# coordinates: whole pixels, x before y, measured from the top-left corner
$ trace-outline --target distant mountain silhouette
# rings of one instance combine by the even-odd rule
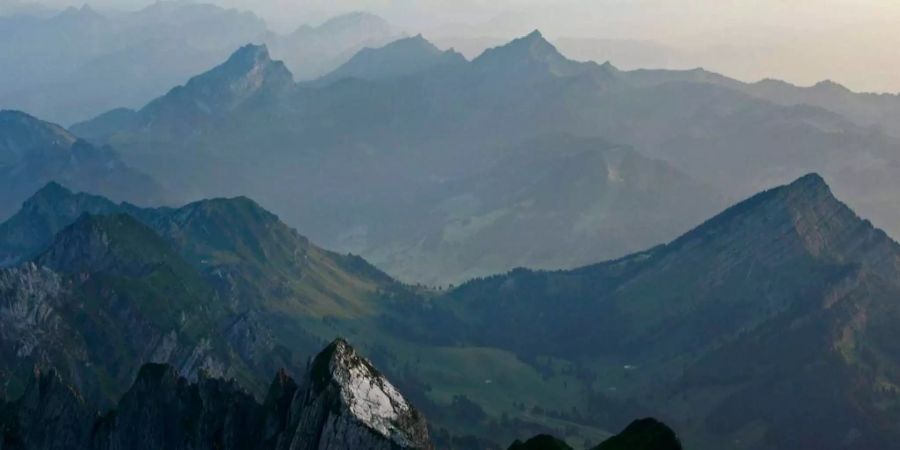
[[[0,189],[4,193],[0,201],[0,217],[7,217],[18,209],[26,199],[45,184],[51,181],[63,182],[81,190],[103,194],[119,200],[126,200],[145,204],[152,203],[158,204],[166,201],[166,193],[153,179],[123,163],[116,152],[108,147],[98,147],[76,137],[57,125],[52,124],[18,111],[0,111],[0,165]]]

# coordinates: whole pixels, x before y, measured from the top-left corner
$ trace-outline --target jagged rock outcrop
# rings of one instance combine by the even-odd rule
[[[335,450],[348,448],[391,449],[413,448],[420,449],[431,448],[425,421],[421,414],[406,401],[393,385],[375,369],[369,361],[362,357],[345,341],[338,339],[331,344],[312,361],[303,385],[294,399],[291,409],[292,420],[289,425],[289,431],[279,443],[278,449],[303,450]]]
[[[147,450],[168,449],[191,450],[269,450],[432,449],[425,420],[372,365],[343,340],[336,340],[311,362],[305,378],[298,384],[282,370],[276,376],[262,405],[234,382],[201,375],[193,384],[170,365],[148,364],[142,367],[133,385],[112,411],[100,416],[54,372],[36,376],[22,398],[0,407],[0,450]]]

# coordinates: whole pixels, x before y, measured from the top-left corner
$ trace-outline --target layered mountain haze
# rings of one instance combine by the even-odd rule
[[[0,76],[1,107],[21,109],[51,120],[68,124],[116,107],[140,105],[159,95],[179,81],[216,63],[242,44],[256,39],[266,32],[266,24],[252,14],[184,1],[155,2],[141,10],[126,13],[100,12],[88,6],[68,9],[50,17],[23,18],[19,16],[0,19],[0,61],[10,69]]]
[[[381,47],[403,37],[402,32],[382,18],[372,14],[363,12],[355,12],[334,17],[317,26],[304,25],[299,27],[290,34],[282,36],[275,35],[266,40],[276,55],[283,59],[298,80],[312,80],[325,75],[346,63],[358,52],[366,48]]]
[[[380,46],[401,37],[402,33],[381,18],[367,13],[354,13],[338,16],[316,27],[302,26],[292,33],[280,34],[269,30],[266,23],[251,12],[182,0],[156,1],[136,11],[101,10],[85,6],[46,13],[38,10],[0,17],[0,65],[7,68],[0,77],[0,107],[24,110],[41,117],[66,124],[83,120],[114,108],[136,108],[159,96],[178,83],[220,62],[236,49],[250,42],[268,45],[287,62],[298,79],[309,80],[323,75],[344,63],[359,50],[367,46]]]
[[[489,51],[468,63],[461,60],[439,70],[400,69],[399,61],[417,61],[413,68],[436,63],[424,55],[441,56],[420,37],[362,52],[349,65],[316,83],[297,85],[278,96],[248,103],[188,136],[174,133],[178,125],[149,131],[104,116],[73,128],[77,134],[124,149],[128,161],[193,197],[249,193],[327,246],[362,254],[391,273],[409,282],[445,283],[519,266],[567,268],[636,251],[673,237],[726,205],[723,199],[737,199],[811,171],[825,173],[848,202],[892,233],[897,223],[898,139],[817,106],[777,104],[755,96],[738,82],[703,71],[620,71],[611,65],[568,60],[537,31]],[[670,163],[677,178],[693,179],[682,186],[706,186],[706,191],[660,188],[656,198],[678,198],[697,206],[685,209],[661,200],[652,207],[636,201],[636,213],[678,218],[670,222],[644,221],[650,230],[622,229],[555,252],[556,258],[504,256],[502,248],[514,244],[502,236],[483,253],[496,256],[494,261],[477,261],[462,254],[429,250],[455,247],[457,238],[444,232],[459,223],[488,224],[508,212],[484,210],[480,200],[460,199],[454,187],[472,180],[474,172],[492,177],[504,173],[509,147],[537,148],[527,142],[546,135],[564,136],[550,146],[563,147],[586,137],[630,145],[638,153]],[[490,192],[477,192],[476,197],[511,197],[513,190],[528,189],[502,180],[479,184]],[[568,223],[577,223],[597,212],[582,208],[557,217]],[[181,108],[154,119],[154,123],[180,122],[191,108]],[[623,210],[608,210],[594,220],[602,221],[622,215],[623,222],[634,224]],[[229,176],[204,178],[194,175],[209,166]],[[555,212],[532,207],[536,225]],[[434,205],[454,200],[451,213],[434,213]],[[180,170],[173,171],[160,163],[178,157]],[[534,165],[528,170],[553,171],[553,166]],[[409,223],[422,223],[423,230],[409,230]],[[281,186],[293,186],[294,194],[285,195]],[[525,233],[542,233],[537,228],[521,228]],[[633,177],[647,176],[639,167]],[[550,176],[537,171],[532,179]],[[479,240],[461,244],[478,247]]]
[[[394,246],[360,250],[379,265],[390,268],[390,273],[406,280],[431,280],[434,273],[459,274],[450,279],[453,283],[518,266],[549,269],[578,266],[621,255],[665,241],[690,228],[699,218],[714,214],[725,201],[709,187],[695,181],[665,162],[646,158],[629,148],[615,145],[598,138],[578,138],[563,134],[550,134],[502,149],[498,162],[459,180],[446,183],[445,197],[432,206],[418,224],[401,228],[390,239]]]
[[[106,195],[112,198],[145,204],[166,202],[168,194],[155,180],[125,164],[114,150],[106,146],[98,147],[78,138],[57,125],[45,122],[19,111],[0,111],[0,188],[4,193],[0,203],[0,217],[5,218],[17,210],[23,201],[49,181],[58,180],[79,189]]]
[[[436,5],[373,5],[389,19],[351,9],[352,4],[305,2],[302,15],[322,21],[298,27],[287,17],[269,17],[291,32],[274,32],[254,13],[191,1],[172,0],[116,11],[86,5],[60,11],[19,3],[0,6],[0,80],[0,118],[0,450],[235,449],[286,450],[547,450],[759,450],[864,450],[894,448],[900,437],[900,243],[900,150],[897,95],[856,93],[830,80],[806,87],[772,79],[749,83],[701,68],[685,70],[643,68],[618,61],[656,60],[677,52],[675,38],[640,41],[614,33],[639,6],[607,4],[608,16],[576,19],[553,43],[538,29],[511,40],[490,38],[522,28],[524,5],[491,6],[511,13],[441,28],[434,24],[485,6],[454,3],[447,18],[419,17]],[[671,8],[673,25],[700,7],[706,21],[729,25],[728,6]],[[459,49],[427,40],[420,32],[458,37]],[[582,20],[607,34],[571,38]],[[546,6],[547,19],[569,7]],[[732,62],[750,49],[736,45]],[[664,36],[671,24],[647,32]]]
[[[726,204],[714,187],[691,179],[665,164],[638,156],[611,156],[608,162],[600,154],[612,147],[622,147],[617,155],[633,155],[621,146],[553,131],[564,114],[550,118],[544,112],[558,93],[584,87],[605,92],[621,86],[616,70],[609,65],[569,62],[536,32],[469,63],[453,53],[440,53],[420,36],[362,52],[338,71],[313,84],[294,85],[292,89],[273,81],[262,84],[281,95],[254,95],[235,109],[212,109],[202,122],[192,121],[194,104],[179,107],[169,93],[136,113],[115,112],[73,127],[77,134],[125,149],[129,160],[189,197],[250,194],[326,245],[363,255],[406,282],[447,283],[523,265],[536,267],[571,267],[613,257],[668,240]],[[234,58],[172,92],[210,91],[227,98],[230,94],[207,80],[228,73],[229,85],[244,85],[242,80],[281,64],[261,57],[252,68],[233,64]],[[531,239],[553,245],[559,238],[533,239],[553,232],[548,223],[576,224],[580,235],[587,235],[589,244],[572,238],[548,258],[549,251],[516,249],[519,238],[503,235],[517,226]],[[541,188],[580,191],[577,203],[557,210],[551,201],[531,207],[538,197],[550,194]],[[568,178],[564,168],[583,163],[608,181],[590,179],[595,173]],[[615,224],[633,223],[632,214],[667,218],[638,229]],[[506,168],[513,162],[542,182],[531,188],[527,179]],[[486,241],[496,244],[486,259],[468,254]],[[555,154],[571,160],[562,165],[540,163]],[[626,210],[625,204],[640,205],[638,198],[652,198],[652,205]],[[509,210],[501,199],[517,198],[517,210]],[[214,170],[228,177],[203,177],[196,174]],[[662,184],[645,182],[658,174]],[[288,196],[278,186],[294,186]],[[603,230],[590,228],[609,221]],[[489,183],[486,177],[503,176]]]

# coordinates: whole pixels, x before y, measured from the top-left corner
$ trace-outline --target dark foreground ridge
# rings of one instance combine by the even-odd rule
[[[233,382],[201,376],[195,384],[180,376],[171,365],[149,364],[142,367],[134,383],[113,411],[101,416],[87,405],[84,399],[64,382],[56,371],[37,374],[20,400],[0,406],[0,448],[5,450],[124,449],[134,450],[169,449],[228,449],[305,450],[371,449],[384,450],[407,449],[432,449],[424,417],[402,397],[392,385],[345,341],[337,340],[318,356],[298,384],[283,372],[277,374],[262,405]]]
[[[652,418],[645,418],[633,422],[620,433],[610,438],[590,450],[682,450],[681,444],[674,431],[664,424]],[[508,450],[574,450],[566,442],[549,435],[538,435],[524,442],[517,441],[510,446]]]
[[[336,339],[312,360],[299,384],[283,371],[277,373],[262,404],[233,381],[212,378],[202,373],[196,383],[184,378],[170,365],[149,363],[141,368],[133,385],[121,398],[116,408],[103,415],[90,407],[82,396],[65,382],[57,371],[37,372],[22,397],[11,403],[0,402],[0,450],[150,450],[163,449],[208,450],[343,450],[360,449],[383,450],[434,450],[425,419],[369,361],[360,355],[344,339]],[[652,418],[633,422],[626,430],[603,443],[594,450],[681,450],[680,443],[672,430]],[[541,435],[524,442],[515,442],[509,450],[572,450],[565,442],[548,435]]]

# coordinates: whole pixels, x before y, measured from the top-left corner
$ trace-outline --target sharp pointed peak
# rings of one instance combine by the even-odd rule
[[[786,186],[795,188],[800,187],[804,187],[829,188],[824,178],[819,174],[815,172],[811,172],[804,175],[800,177],[793,182]]]
[[[544,40],[544,37],[542,33],[539,29],[535,29],[523,37],[526,39],[533,40]]]
[[[594,65],[570,60],[560,52],[551,42],[547,41],[538,29],[527,35],[513,40],[504,45],[486,50],[472,62],[481,67],[513,67],[525,65],[543,66],[548,73],[557,76],[571,76],[581,74]]]
[[[325,389],[330,383],[341,382],[339,373],[357,368],[361,369],[360,375],[377,378],[382,378],[380,374],[369,361],[362,357],[344,338],[338,337],[313,358],[310,367],[310,380],[313,384],[313,388],[318,391]]]
[[[556,50],[555,46],[547,40],[541,31],[536,29],[531,32],[521,37],[512,40],[509,44],[522,43],[526,43],[532,46],[541,46],[545,48],[552,48],[555,52]]]
[[[798,178],[792,182],[772,190],[783,194],[787,194],[793,196],[801,196],[813,199],[822,200],[824,199],[838,201],[833,195],[829,186],[823,177],[817,173],[808,173]]]
[[[684,243],[714,238],[723,234],[745,233],[748,238],[771,244],[764,236],[769,236],[779,227],[793,229],[793,234],[810,255],[830,255],[838,257],[860,250],[848,246],[847,242],[858,242],[862,239],[874,246],[893,242],[881,231],[877,229],[868,221],[861,218],[846,205],[834,196],[829,186],[819,174],[809,173],[798,178],[793,182],[763,191],[732,206],[674,241],[666,247],[670,249],[680,249]]]
[[[75,193],[61,184],[55,181],[50,181],[32,195],[31,199],[38,197],[51,198],[56,198],[75,195]]]
[[[308,380],[313,395],[339,395],[340,408],[346,408],[346,412],[372,431],[392,441],[401,448],[430,448],[427,427],[423,417],[369,361],[358,353],[345,339],[337,338],[314,358],[308,370]]]
[[[267,45],[250,43],[243,46],[232,53],[225,62],[205,72],[190,79],[185,85],[174,88],[168,94],[153,101],[140,111],[141,114],[153,114],[155,110],[169,98],[181,96],[190,96],[202,98],[203,107],[197,109],[199,115],[220,114],[234,109],[258,93],[282,92],[294,85],[293,76],[282,61],[272,60]]]
[[[249,43],[242,46],[230,55],[228,61],[255,61],[253,62],[267,61],[271,60],[268,48],[265,44],[259,44]]]

